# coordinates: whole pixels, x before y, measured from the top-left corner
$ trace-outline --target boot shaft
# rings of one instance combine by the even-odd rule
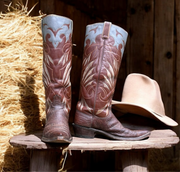
[[[68,19],[68,18],[56,15],[48,15],[42,19],[42,23],[41,23],[43,38],[43,83],[45,88],[46,106],[47,110],[49,108],[50,104],[54,103],[55,104],[61,104],[67,113],[70,111],[71,101],[71,89],[70,76],[72,56],[72,38],[73,24],[72,20]]]
[[[73,28],[73,23],[71,19],[65,17],[52,14],[53,15],[48,15],[43,18],[41,24],[42,31],[43,35],[43,43],[48,45],[51,48],[61,48],[63,47],[65,42],[71,41]]]
[[[100,116],[104,116],[108,115],[111,105],[111,101],[114,93],[115,87],[120,65],[124,50],[127,38],[127,32],[121,28],[115,25],[113,25],[109,22],[102,23],[98,23],[86,26],[86,33],[84,47],[84,54],[83,58],[81,82],[80,95],[80,100],[77,105],[77,110],[86,112],[95,115]]]
[[[106,22],[102,23],[97,23],[89,25],[86,26],[86,31],[85,35],[84,48],[89,44],[90,45],[94,43],[99,43],[109,39],[109,41],[107,41],[107,46],[109,43],[109,45],[113,47],[113,46],[117,48],[118,49],[121,49],[121,58],[122,58],[124,51],[125,46],[127,39],[128,34],[125,30],[118,26],[113,24],[110,22]],[[120,48],[119,47],[120,45]]]
[[[75,136],[92,138],[98,135],[104,136],[111,139],[120,140],[139,140],[149,137],[150,132],[145,130],[143,131],[139,130],[135,131],[124,128],[120,122],[114,115],[111,110],[111,103],[115,88],[116,82],[127,37],[127,32],[123,30],[123,29],[108,22],[103,23],[98,23],[91,25],[87,26],[86,30],[86,34],[84,48],[84,55],[83,60],[81,81],[80,100],[77,105],[77,108],[74,121]]]

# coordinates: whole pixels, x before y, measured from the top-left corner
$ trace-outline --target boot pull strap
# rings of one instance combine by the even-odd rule
[[[102,36],[103,39],[108,39],[109,38],[109,34],[111,26],[111,22],[106,22],[105,20],[104,25]]]

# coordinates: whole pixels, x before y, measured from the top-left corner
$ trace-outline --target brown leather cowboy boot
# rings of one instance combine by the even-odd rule
[[[42,19],[43,48],[43,83],[45,88],[46,110],[46,123],[45,127],[43,131],[42,141],[49,142],[70,143],[72,140],[71,134],[69,128],[68,119],[69,121],[69,114],[71,106],[71,89],[70,76],[72,56],[72,36],[73,24],[72,20],[68,19],[68,18],[56,15],[48,15]]]
[[[117,119],[114,115],[111,110],[111,103],[114,92],[119,69],[127,37],[127,32],[121,28],[108,22],[98,23],[86,26],[86,32],[82,70],[81,82],[80,91],[80,99],[78,103],[75,116],[74,127],[76,136],[83,137],[92,138],[96,135],[103,135],[111,139],[120,140],[140,140],[146,138],[150,135],[150,132],[145,130],[131,130],[123,127],[121,123]]]

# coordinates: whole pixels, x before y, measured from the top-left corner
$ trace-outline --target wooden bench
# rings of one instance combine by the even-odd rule
[[[61,154],[66,152],[66,153],[72,150],[79,151],[98,151],[117,150],[122,151],[121,156],[122,154],[122,166],[123,172],[135,172],[139,171],[144,172],[148,171],[148,157],[147,159],[149,149],[159,149],[168,148],[173,146],[179,142],[179,138],[177,137],[176,133],[169,129],[164,130],[156,130],[152,131],[150,136],[148,139],[140,141],[116,141],[98,138],[90,139],[73,137],[73,140],[71,144],[47,144],[41,141],[42,131],[34,132],[36,133],[26,135],[24,134],[12,137],[10,140],[10,144],[17,147],[22,147],[28,149],[30,149],[31,153],[30,166],[30,171],[58,171],[58,164],[60,161]]]

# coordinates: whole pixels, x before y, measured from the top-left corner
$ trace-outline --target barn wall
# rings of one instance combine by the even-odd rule
[[[180,124],[180,45],[180,0],[117,0],[102,0],[104,1],[96,0],[87,1],[79,0],[74,1],[72,0],[32,0],[27,3],[30,10],[36,3],[38,3],[30,15],[39,15],[39,9],[42,13],[63,15],[72,19],[74,23],[73,40],[73,44],[77,44],[73,48],[73,53],[75,57],[73,59],[73,65],[71,74],[72,88],[72,94],[73,98],[72,103],[72,108],[70,122],[73,122],[75,108],[79,93],[79,85],[83,52],[83,48],[86,25],[97,22],[104,21],[110,21],[114,24],[118,25],[125,29],[129,34],[127,43],[118,77],[114,98],[115,100],[120,100],[124,81],[126,77],[129,73],[141,73],[155,79],[159,84],[161,91],[166,113],[168,116],[174,119]],[[167,166],[166,170],[171,170],[171,163],[179,164],[179,144],[173,149],[165,150],[163,153],[165,160],[161,160],[166,163],[169,162]],[[89,158],[89,161],[96,161],[92,159],[93,152],[89,155],[85,154],[84,156]],[[172,129],[180,136],[180,130],[179,126]],[[175,165],[176,171],[180,170],[179,166]],[[111,153],[111,158],[117,155]],[[104,160],[107,160],[105,155],[103,153]],[[162,152],[157,155],[162,157]],[[99,159],[103,160],[102,155]],[[159,170],[161,169],[156,169],[155,164],[154,169]],[[70,161],[73,161],[71,156]]]

